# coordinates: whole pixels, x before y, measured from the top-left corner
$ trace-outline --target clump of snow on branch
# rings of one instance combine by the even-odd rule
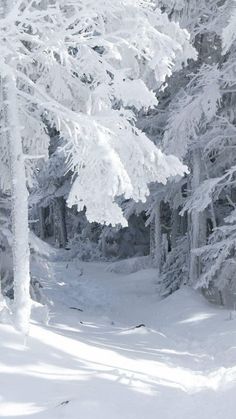
[[[152,2],[134,1],[130,0],[126,2],[101,0],[95,3],[71,1],[67,2],[61,0],[56,2],[34,3],[17,2],[3,21],[1,27],[9,43],[4,45],[2,57],[2,74],[10,72],[18,79],[18,93],[22,108],[23,135],[26,152],[31,154],[31,145],[27,139],[38,138],[33,145],[41,143],[47,145],[47,134],[40,115],[51,125],[55,126],[64,140],[68,158],[68,166],[75,174],[71,192],[68,200],[68,205],[86,206],[89,221],[126,224],[121,211],[115,201],[116,196],[123,194],[125,197],[143,201],[148,194],[148,183],[154,181],[165,182],[168,177],[178,174],[182,175],[186,169],[173,157],[166,157],[154,147],[146,136],[135,127],[135,111],[154,107],[157,103],[153,89],[161,85],[174,69],[178,69],[191,58],[196,59],[196,50],[190,45],[188,32],[180,28],[178,24],[169,20]]]
[[[199,132],[203,124],[205,125],[212,120],[216,113],[221,97],[219,78],[219,70],[217,66],[209,66],[203,65],[198,74],[192,77],[185,91],[182,90],[179,94],[175,103],[171,107],[170,112],[171,112],[164,138],[164,148],[166,152],[170,152],[182,158],[185,156],[190,145],[198,141]]]
[[[226,27],[224,27],[222,34],[223,52],[226,53],[227,53],[236,39],[236,28],[235,30],[236,22],[236,3],[234,0],[232,4],[234,6],[230,8],[229,12],[228,23]]]

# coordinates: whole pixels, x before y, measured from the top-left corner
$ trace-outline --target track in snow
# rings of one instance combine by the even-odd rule
[[[51,317],[48,327],[34,322],[25,347],[21,337],[8,326],[0,326],[0,418],[81,419],[235,419],[236,369],[236,320],[229,321],[229,312],[210,305],[197,293],[187,288],[178,292],[166,300],[160,302],[156,290],[156,274],[154,270],[147,270],[129,275],[119,275],[107,271],[104,263],[72,263],[43,260],[34,265],[34,274],[43,281],[48,300],[51,301]]]

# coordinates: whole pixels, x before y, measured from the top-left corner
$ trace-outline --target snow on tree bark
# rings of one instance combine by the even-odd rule
[[[160,275],[161,271],[162,253],[162,244],[161,225],[161,202],[157,202],[156,204],[155,213],[155,252],[154,256],[155,266],[157,270],[158,275]]]
[[[15,81],[13,76],[8,76],[3,79],[4,118],[7,129],[7,138],[9,149],[9,158],[11,178],[11,197],[12,209],[11,214],[13,237],[13,246],[12,250],[13,256],[14,288],[14,325],[22,332],[27,334],[29,329],[29,323],[31,307],[30,290],[30,263],[29,240],[28,233],[29,229],[28,224],[28,193],[26,184],[25,163],[22,145],[22,139],[20,133],[20,125],[17,116],[18,114],[16,88]]]

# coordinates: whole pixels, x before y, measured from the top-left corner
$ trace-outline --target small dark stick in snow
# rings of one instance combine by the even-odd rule
[[[70,307],[71,310],[76,310],[80,312],[83,312],[83,310],[79,308],[75,307]]]
[[[70,400],[66,400],[62,402],[58,405],[60,406],[63,406],[69,404],[70,402]]]

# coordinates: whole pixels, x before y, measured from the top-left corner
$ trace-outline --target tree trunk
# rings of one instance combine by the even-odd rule
[[[16,81],[13,75],[9,73],[10,74],[1,80],[2,87],[3,113],[9,152],[9,160],[11,183],[11,203],[12,209],[11,214],[13,237],[12,253],[13,253],[14,291],[14,306],[13,310],[14,322],[17,329],[26,334],[28,333],[31,307],[30,290],[30,264],[29,259],[30,257],[28,235],[28,193],[26,183],[26,178],[24,158],[18,118],[18,112],[16,86]],[[0,14],[3,19],[13,6],[14,0],[0,0]]]
[[[39,231],[41,240],[43,240],[46,238],[46,234],[45,217],[45,208],[43,207],[38,207],[39,221]]]
[[[7,129],[7,136],[9,152],[9,156],[11,183],[11,216],[13,236],[13,244],[12,248],[13,256],[14,288],[14,322],[17,329],[26,334],[28,333],[31,307],[30,290],[30,259],[28,229],[28,193],[26,183],[26,178],[24,157],[22,145],[22,139],[20,133],[20,125],[18,119],[18,113],[16,87],[16,81],[11,74],[2,80],[3,90],[4,112],[5,126]]]
[[[192,251],[196,249],[205,243],[206,237],[206,225],[205,214],[196,211],[192,211],[190,218],[190,283],[195,284],[201,272],[200,257],[195,255]],[[200,152],[199,150],[194,150],[193,155],[192,181],[192,194],[200,184],[202,180],[202,168]]]
[[[177,243],[177,240],[179,232],[180,224],[180,220],[179,209],[177,208],[173,208],[171,215],[171,249],[175,248]]]
[[[159,276],[161,272],[161,264],[162,246],[161,227],[161,204],[159,201],[156,205],[155,214],[155,256],[154,254],[155,265],[157,269],[158,273]]]
[[[104,227],[101,234],[100,238],[101,242],[101,246],[102,256],[104,258],[106,258],[107,254],[107,250],[106,233],[106,227]]]
[[[54,227],[55,241],[58,243],[59,247],[65,248],[66,247],[68,238],[67,237],[66,216],[66,208],[65,201],[63,197],[59,197],[54,200]]]
[[[154,263],[155,255],[155,223],[156,222],[152,221],[150,223],[150,253],[149,251],[151,259]]]

